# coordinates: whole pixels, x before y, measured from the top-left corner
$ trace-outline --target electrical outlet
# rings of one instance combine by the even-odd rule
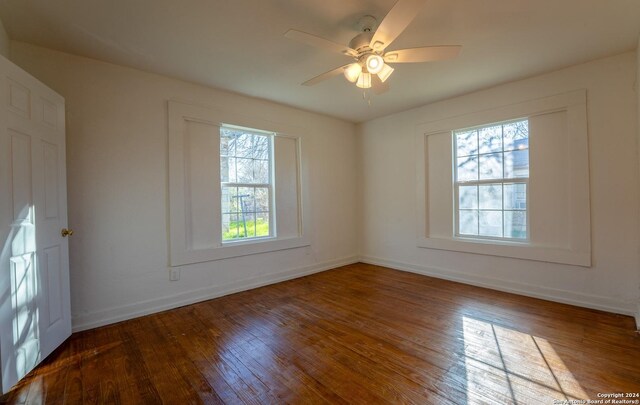
[[[178,281],[180,278],[180,269],[178,268],[173,268],[171,269],[170,270],[170,281]]]

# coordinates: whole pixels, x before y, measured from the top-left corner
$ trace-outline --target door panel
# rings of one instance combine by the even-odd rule
[[[29,119],[31,110],[31,93],[28,88],[15,81],[10,78],[7,78],[8,84],[8,109],[12,112]]]
[[[46,322],[47,329],[52,326],[63,317],[63,302],[62,295],[63,273],[61,267],[61,261],[60,246],[55,246],[43,250],[44,258],[42,262],[43,269],[42,273],[45,279],[47,290],[47,324]]]
[[[31,215],[32,197],[31,154],[31,140],[29,136],[21,134],[9,129],[8,131],[11,138],[11,186],[13,205],[13,220],[16,225],[20,224],[25,225],[33,225]]]
[[[46,219],[58,219],[59,210],[58,209],[58,192],[59,186],[57,178],[58,176],[58,155],[57,146],[44,141],[43,146],[44,177],[44,210]]]
[[[5,392],[63,342],[71,333],[69,278],[68,239],[61,236],[60,229],[67,226],[64,109],[63,98],[0,55],[0,91],[5,93],[0,100],[0,354],[2,385],[1,391]]]

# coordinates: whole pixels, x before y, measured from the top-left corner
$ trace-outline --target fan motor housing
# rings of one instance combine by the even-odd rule
[[[358,53],[371,52],[370,44],[373,34],[373,32],[363,32],[352,39],[349,44],[349,47],[356,50]]]
[[[375,32],[377,28],[378,24],[376,18],[370,15],[366,15],[361,17],[358,21],[357,25],[358,31],[365,32]]]

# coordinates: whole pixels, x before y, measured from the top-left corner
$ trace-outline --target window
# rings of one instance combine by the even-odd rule
[[[527,214],[529,163],[529,132],[528,119],[454,131],[454,181],[456,224],[456,236],[523,241],[528,239]]]
[[[222,125],[220,129],[220,164],[222,231],[222,242],[269,237],[274,235],[272,216],[273,210],[272,197],[273,193],[272,156],[273,134],[251,129]]]
[[[416,213],[417,246],[423,248],[586,266],[591,264],[591,225],[589,190],[589,165],[586,90],[575,91],[524,101],[516,95],[480,104],[470,104],[455,110],[450,117],[434,116],[433,120],[416,126],[416,193],[418,209]]]
[[[310,244],[304,230],[309,229],[308,222],[308,191],[303,170],[301,140],[304,129],[262,119],[207,107],[169,101],[169,211],[170,265],[176,266],[302,247]]]

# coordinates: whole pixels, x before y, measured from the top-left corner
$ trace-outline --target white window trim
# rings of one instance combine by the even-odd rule
[[[309,228],[308,216],[303,214],[308,212],[308,188],[304,186],[306,182],[304,178],[305,173],[302,169],[302,144],[303,129],[254,117],[248,117],[237,113],[172,101],[168,101],[169,150],[169,241],[170,249],[169,262],[171,266],[176,266],[217,260],[248,255],[302,247],[311,245],[306,233]],[[272,237],[222,243],[221,223],[214,230],[220,240],[217,246],[204,249],[189,249],[187,238],[188,233],[185,185],[184,124],[187,120],[217,127],[227,124],[248,128],[255,128],[274,133],[279,137],[286,137],[296,141],[297,156],[298,220],[299,228],[297,237]],[[216,217],[221,222],[221,212],[218,206]],[[220,184],[219,172],[216,177],[211,180]],[[277,180],[273,177],[272,182],[274,187]],[[274,223],[276,220],[274,204]]]
[[[589,171],[586,98],[586,90],[578,90],[572,92],[470,113],[421,124],[416,127],[417,195],[417,247],[523,259],[583,266],[587,267],[591,266],[591,235],[590,212]],[[566,111],[568,135],[572,148],[569,158],[569,174],[571,187],[570,202],[572,219],[569,231],[570,246],[566,249],[507,240],[455,237],[455,216],[452,220],[451,238],[428,236],[428,187],[427,136],[446,133],[451,134],[454,130],[497,122],[507,121],[521,117],[529,117],[561,111]],[[452,194],[452,208],[454,203]]]

